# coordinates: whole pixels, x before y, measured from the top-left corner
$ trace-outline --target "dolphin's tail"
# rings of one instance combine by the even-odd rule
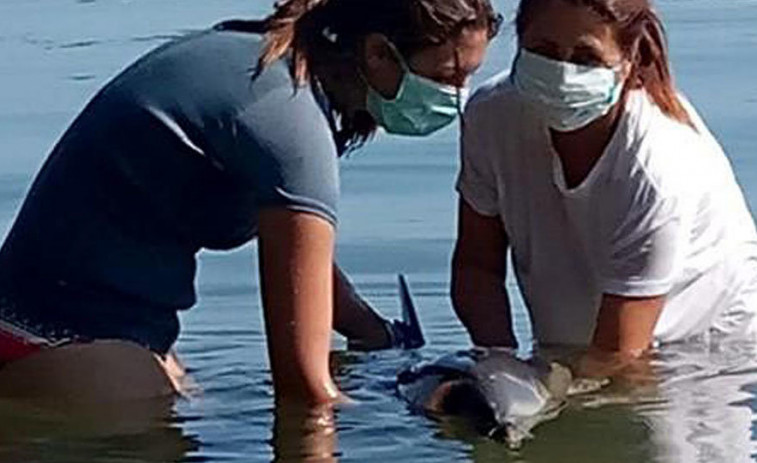
[[[402,320],[392,322],[392,329],[396,345],[406,349],[414,349],[419,348],[425,345],[425,341],[410,290],[404,275],[398,275],[399,291],[402,313]]]

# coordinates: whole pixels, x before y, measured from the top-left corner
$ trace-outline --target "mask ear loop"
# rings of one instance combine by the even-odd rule
[[[464,110],[462,102],[462,91],[461,86],[457,85],[455,86],[456,92],[456,107],[459,121],[460,121],[461,130],[464,130],[465,123],[464,118]],[[459,74],[461,69],[460,63],[459,52],[456,48],[454,54],[455,72]]]
[[[403,74],[400,81],[400,85],[402,85],[402,81],[407,77],[407,74],[411,73],[409,66],[399,51],[393,43],[389,39],[385,37],[385,42],[386,46],[390,49],[402,71]],[[359,66],[358,69],[358,73],[360,78],[366,86],[372,88],[372,87],[367,77],[363,71]]]
[[[407,62],[400,52],[397,48],[392,41],[386,38],[385,42],[386,44],[392,52],[401,68],[403,72],[403,79],[404,75],[412,72]]]

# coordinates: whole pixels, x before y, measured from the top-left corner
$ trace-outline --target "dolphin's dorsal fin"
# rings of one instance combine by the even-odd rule
[[[418,348],[425,345],[425,340],[417,314],[417,311],[408,285],[405,276],[401,274],[398,275],[399,291],[402,314],[402,321],[407,339],[408,348]]]

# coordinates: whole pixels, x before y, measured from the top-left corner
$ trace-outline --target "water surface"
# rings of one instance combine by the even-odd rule
[[[430,345],[416,353],[387,352],[364,354],[346,352],[342,339],[335,339],[335,367],[340,384],[358,403],[340,410],[335,419],[336,433],[301,431],[296,421],[274,413],[261,322],[254,245],[229,253],[204,253],[201,257],[198,306],[184,315],[178,349],[204,391],[200,397],[175,403],[170,421],[154,414],[171,404],[132,404],[124,409],[79,411],[86,418],[71,422],[68,410],[42,411],[30,405],[0,403],[0,459],[4,461],[271,461],[296,461],[300,450],[307,447],[316,461],[449,461],[594,462],[683,461],[732,462],[751,461],[753,455],[757,373],[753,346],[700,344],[664,350],[652,363],[662,376],[659,387],[640,392],[633,403],[633,394],[608,394],[587,405],[570,407],[560,418],[537,429],[537,439],[517,454],[474,436],[459,427],[440,424],[409,412],[393,393],[393,378],[398,369],[411,362],[467,347],[467,337],[453,315],[448,302],[448,265],[455,224],[456,127],[421,142],[383,137],[342,162],[343,197],[340,206],[339,259],[365,296],[384,314],[397,315],[396,272],[409,274]],[[260,16],[269,9],[269,1],[254,0],[3,0],[0,4],[0,233],[6,233],[31,179],[53,143],[92,94],[134,58],[169,39],[226,18]],[[757,202],[757,159],[754,155],[757,115],[757,1],[667,0],[659,4],[668,22],[673,59],[679,84],[702,113],[727,150],[751,204]],[[512,28],[505,26],[476,82],[505,70],[513,54]],[[514,3],[499,0],[496,5],[511,19]]]

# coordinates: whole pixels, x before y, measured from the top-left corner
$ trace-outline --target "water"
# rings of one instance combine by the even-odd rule
[[[71,422],[68,410],[43,411],[24,404],[0,403],[0,458],[4,461],[271,461],[296,461],[304,448],[314,461],[518,461],[523,462],[752,461],[756,440],[752,430],[756,415],[757,369],[753,347],[738,344],[719,346],[700,345],[666,349],[651,362],[662,378],[658,386],[635,391],[610,391],[582,407],[571,407],[560,418],[537,429],[537,439],[516,455],[457,426],[436,423],[409,412],[393,393],[392,380],[400,366],[467,346],[467,337],[451,312],[447,293],[448,265],[455,221],[456,132],[453,128],[421,143],[383,137],[342,163],[343,192],[338,257],[365,296],[384,314],[397,315],[395,273],[409,273],[430,345],[417,354],[390,352],[359,354],[345,352],[343,340],[336,338],[334,361],[340,385],[359,403],[339,410],[335,419],[336,433],[304,427],[285,411],[274,412],[261,325],[254,245],[226,254],[206,253],[201,256],[199,305],[183,316],[184,329],[177,348],[205,393],[196,399],[170,404],[134,404],[114,410],[79,410],[80,419]],[[269,9],[268,0],[78,0],[1,0],[0,5],[0,228],[4,235],[43,157],[69,122],[98,87],[140,54],[172,37],[228,17],[261,15]],[[659,5],[666,16],[678,82],[698,107],[728,151],[751,205],[757,204],[757,159],[753,155],[757,114],[757,1],[666,0]],[[494,44],[478,82],[505,68],[513,53],[511,27]],[[513,2],[498,1],[498,7],[512,19]],[[155,412],[173,407],[172,419],[167,422]]]

